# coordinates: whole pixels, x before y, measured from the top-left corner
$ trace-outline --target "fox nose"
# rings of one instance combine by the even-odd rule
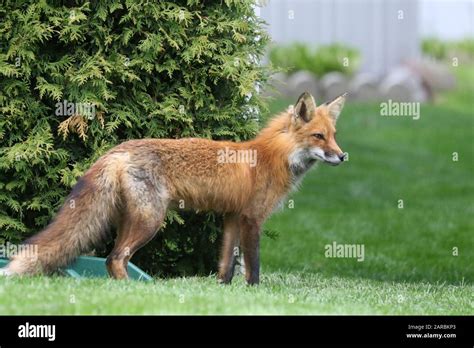
[[[338,159],[339,158],[341,162],[345,161],[346,157],[346,153],[342,153],[338,155]]]

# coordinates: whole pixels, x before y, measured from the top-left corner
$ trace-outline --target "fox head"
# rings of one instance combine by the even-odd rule
[[[304,168],[316,161],[320,161],[332,165],[338,165],[345,160],[345,154],[338,145],[335,138],[336,130],[336,122],[343,107],[346,94],[340,96],[330,102],[317,106],[312,95],[305,91],[298,99],[296,104],[290,111],[291,123],[289,131],[296,145],[294,150],[290,156],[290,165],[295,168],[306,169]]]

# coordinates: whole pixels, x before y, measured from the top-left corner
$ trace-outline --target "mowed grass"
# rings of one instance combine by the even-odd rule
[[[126,282],[107,279],[87,279],[79,280],[58,277],[52,278],[42,277],[1,280],[0,295],[0,314],[207,314],[239,315],[258,314],[305,314],[447,314],[451,313],[464,314],[472,314],[472,287],[443,284],[434,285],[426,282],[404,283],[325,275],[311,272],[272,272],[266,271],[263,275],[261,284],[257,287],[246,286],[242,278],[238,278],[230,286],[218,285],[214,277],[194,277],[174,279],[161,279],[148,283],[133,281]]]
[[[348,104],[338,122],[338,143],[349,155],[349,161],[337,167],[320,165],[306,176],[299,191],[288,196],[293,208],[286,207],[267,222],[265,228],[279,233],[275,240],[266,237],[262,239],[262,279],[259,287],[247,287],[240,276],[229,286],[217,285],[214,276],[156,280],[151,283],[114,281],[109,279],[91,279],[77,280],[58,277],[0,278],[0,314],[474,314],[474,221],[474,107],[473,68],[461,71],[458,91],[445,95],[435,105],[422,105],[420,120],[414,120],[410,117],[382,117],[379,104]],[[325,258],[325,244],[364,244],[364,260],[360,262],[353,258]],[[294,101],[278,100],[271,104],[272,112],[280,111]],[[453,152],[458,153],[458,161],[453,161]],[[403,208],[399,209],[399,200],[403,200]]]

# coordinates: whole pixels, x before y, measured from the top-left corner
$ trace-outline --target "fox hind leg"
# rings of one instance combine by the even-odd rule
[[[109,274],[116,279],[128,279],[127,267],[128,263],[133,254],[146,244],[154,237],[161,226],[164,220],[168,203],[167,197],[162,187],[151,185],[149,181],[141,179],[137,180],[134,176],[125,181],[124,200],[124,212],[121,218],[121,222],[117,232],[117,236],[114,247],[107,259],[106,263]]]
[[[107,258],[106,264],[109,274],[116,279],[127,279],[128,277],[127,268],[128,262],[135,252],[148,243],[156,234],[162,223],[164,218],[164,214],[152,216],[139,215],[127,213],[123,220],[122,226],[119,228],[117,238],[113,249]]]

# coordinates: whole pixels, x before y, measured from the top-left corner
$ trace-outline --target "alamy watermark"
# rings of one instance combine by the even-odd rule
[[[251,167],[255,167],[257,163],[257,150],[253,149],[241,149],[237,150],[229,148],[228,146],[223,149],[219,149],[217,152],[218,159],[218,163],[248,163]]]
[[[420,102],[399,102],[393,101],[390,99],[386,102],[380,103],[380,116],[391,116],[410,117],[414,120],[418,120],[420,117]]]
[[[62,102],[57,102],[55,105],[56,108],[55,113],[58,116],[68,116],[66,117],[77,115],[81,115],[85,117],[90,120],[94,119],[96,115],[96,107],[94,103],[84,102],[78,102],[74,103],[67,100],[63,100]]]
[[[56,335],[56,326],[53,324],[47,324],[41,325],[35,324],[31,324],[27,321],[24,325],[19,325],[18,330],[18,338],[45,338],[49,341],[55,341]]]
[[[333,243],[325,245],[325,257],[330,258],[356,258],[358,262],[364,261],[365,257],[365,248],[364,244],[339,244],[333,240]]]
[[[37,259],[38,255],[38,245],[32,244],[21,244],[19,245],[8,242],[5,244],[0,244],[0,257],[9,259],[20,253],[26,257],[33,259]]]

